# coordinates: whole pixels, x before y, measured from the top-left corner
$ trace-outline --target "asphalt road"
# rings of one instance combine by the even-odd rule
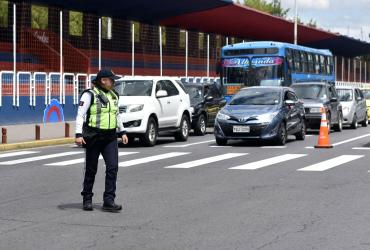
[[[118,178],[117,203],[123,204],[124,210],[116,215],[100,211],[104,186],[104,164],[102,160],[96,179],[94,202],[95,211],[89,212],[82,211],[80,194],[83,171],[83,149],[70,145],[0,153],[0,249],[208,249],[280,249],[284,250],[315,249],[370,249],[370,137],[370,128],[360,128],[356,130],[345,129],[342,133],[331,133],[330,138],[335,147],[331,149],[312,149],[317,140],[317,133],[312,133],[304,142],[292,140],[285,147],[239,142],[233,142],[227,147],[216,147],[212,133],[202,137],[191,137],[187,143],[178,143],[169,138],[163,138],[155,148],[147,148],[136,145],[120,148],[120,166]]]

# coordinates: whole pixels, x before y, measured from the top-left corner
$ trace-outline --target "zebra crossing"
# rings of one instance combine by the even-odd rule
[[[156,166],[166,169],[187,169],[210,166],[214,163],[220,162],[224,163],[225,169],[232,170],[245,170],[254,171],[270,167],[279,168],[288,162],[305,158],[309,158],[309,153],[301,154],[284,154],[267,157],[261,160],[252,160],[249,153],[226,153],[213,155],[201,156],[192,152],[169,152],[150,156],[144,155],[138,151],[119,151],[119,157],[126,156],[132,156],[128,159],[126,158],[120,158],[119,167],[125,168],[139,166],[156,162]],[[55,153],[43,154],[39,151],[20,151],[0,154],[0,166],[10,166],[33,162],[40,162],[40,165],[47,166],[61,167],[66,166],[78,166],[84,163],[84,151],[80,150]],[[351,163],[358,161],[366,155],[352,154],[335,156],[325,160],[306,166],[297,163],[297,166],[301,166],[296,171],[305,172],[321,172],[328,171],[337,167],[352,167],[357,166]],[[176,159],[176,164],[166,164],[165,159]],[[242,158],[243,165],[240,163]]]

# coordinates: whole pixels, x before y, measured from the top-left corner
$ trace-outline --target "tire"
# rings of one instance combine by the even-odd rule
[[[357,116],[358,115],[354,114],[352,122],[350,127],[352,128],[350,129],[357,129],[358,125]]]
[[[227,139],[216,138],[216,141],[217,145],[222,146],[226,146],[228,141]]]
[[[287,138],[287,132],[285,123],[283,123],[285,122],[281,123],[279,127],[277,136],[276,136],[275,140],[274,140],[277,145],[282,145],[282,146],[286,144]]]
[[[367,127],[368,125],[368,116],[367,112],[366,112],[364,121],[361,123],[362,127]]]
[[[194,129],[195,135],[200,136],[204,136],[206,133],[207,125],[207,121],[204,115],[205,114],[201,114],[198,119],[198,120]]]
[[[183,115],[180,124],[180,129],[179,131],[175,133],[175,140],[178,141],[187,141],[189,134],[189,127],[190,129],[189,118],[185,115]]]
[[[330,113],[328,113],[326,119],[327,117],[328,125],[328,132],[330,135],[331,129],[331,117]]]
[[[342,113],[339,113],[339,117],[338,124],[334,126],[334,130],[337,132],[341,132],[343,128],[343,117]]]
[[[296,138],[296,140],[299,140],[304,141],[306,136],[306,124],[304,119],[302,122],[302,126],[300,132],[299,132],[295,134]]]
[[[152,117],[150,117],[148,121],[146,132],[143,136],[140,137],[140,140],[144,146],[151,147],[155,145],[157,140],[158,134],[158,126],[154,118]]]

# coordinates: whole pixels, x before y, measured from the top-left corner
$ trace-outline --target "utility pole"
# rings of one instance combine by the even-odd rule
[[[294,30],[294,44],[297,45],[298,39],[298,9],[297,0],[295,0],[295,15]]]

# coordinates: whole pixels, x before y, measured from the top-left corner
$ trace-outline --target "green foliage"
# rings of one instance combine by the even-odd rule
[[[283,9],[281,5],[281,0],[273,0],[270,2],[269,2],[266,0],[245,0],[242,2],[238,2],[245,5],[258,10],[269,13],[270,14],[281,17],[286,17],[286,16],[289,11],[289,9]]]
[[[74,11],[70,11],[69,14],[69,34],[71,35],[78,36],[82,36],[83,32],[83,13]]]
[[[6,1],[0,0],[0,27],[7,28],[8,26],[8,1]]]
[[[48,7],[39,6],[35,5],[32,5],[31,10],[31,27],[37,29],[47,29],[48,27]]]

